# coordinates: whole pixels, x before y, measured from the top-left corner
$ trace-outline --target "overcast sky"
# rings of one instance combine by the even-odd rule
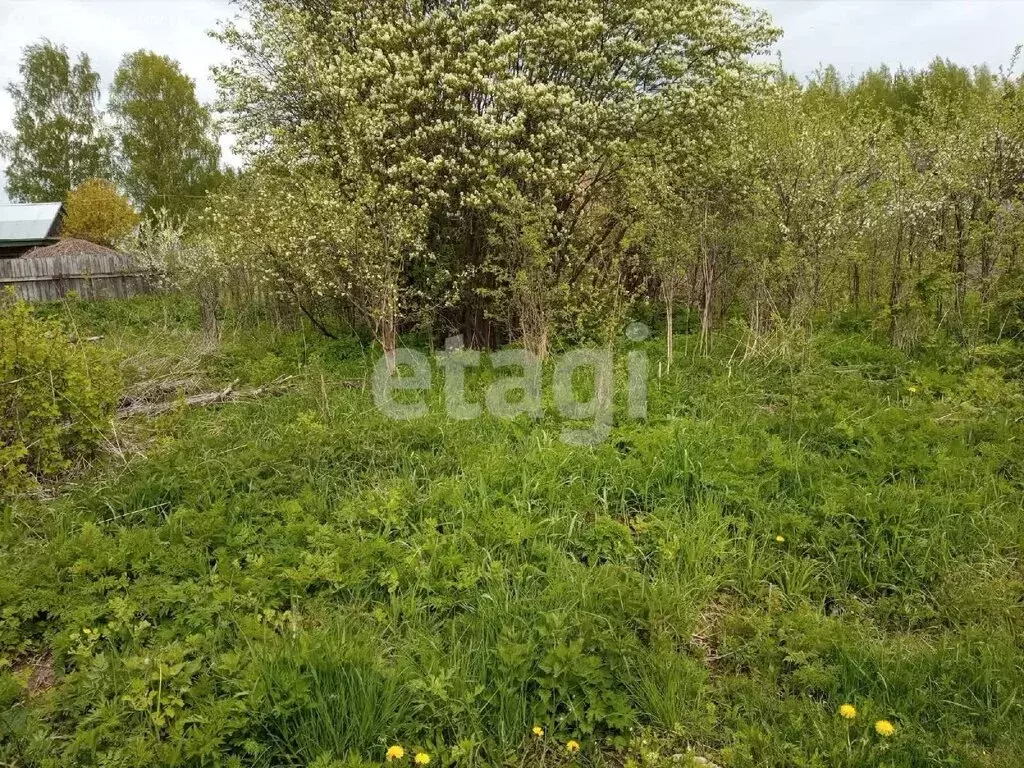
[[[100,75],[104,100],[122,55],[140,49],[149,49],[176,59],[185,73],[195,80],[199,99],[210,103],[216,94],[209,72],[210,65],[223,61],[227,56],[220,44],[206,34],[218,21],[233,15],[233,9],[227,0],[0,0],[0,85],[17,78],[21,48],[43,37],[66,46],[73,57],[84,51],[90,56],[92,66]],[[13,102],[4,90],[0,95],[0,131],[12,130]],[[224,140],[225,155],[230,159],[229,142]],[[0,189],[0,202],[5,201],[5,193]],[[0,185],[5,184],[6,178],[0,173]]]
[[[787,69],[808,76],[822,63],[833,63],[843,74],[855,74],[883,62],[894,66],[923,67],[938,54],[964,65],[987,63],[994,67],[1008,62],[1017,43],[1024,42],[1024,0],[757,0],[753,4],[767,9],[786,33],[779,46]],[[67,46],[73,55],[85,50],[101,75],[104,96],[120,59],[125,53],[144,48],[176,58],[186,73],[196,81],[200,99],[211,101],[215,93],[209,74],[209,65],[225,59],[225,52],[205,32],[233,12],[227,0],[0,0],[0,85],[16,78],[20,50],[43,36]],[[10,131],[13,105],[5,91],[0,94],[0,131]],[[229,139],[224,139],[225,156],[231,161]],[[0,189],[0,202],[6,198]]]

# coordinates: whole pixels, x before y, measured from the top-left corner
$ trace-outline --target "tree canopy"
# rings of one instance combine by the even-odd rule
[[[297,301],[325,329],[338,301],[354,305],[387,349],[401,327],[463,333],[469,343],[485,345],[519,340],[543,356],[553,332],[563,339],[605,339],[635,309],[659,296],[663,303],[670,351],[676,310],[695,311],[702,336],[741,316],[757,340],[839,310],[870,314],[879,330],[895,344],[915,344],[927,328],[941,328],[965,338],[991,328],[1021,329],[1019,244],[1024,147],[1020,81],[1011,71],[970,70],[940,59],[923,71],[876,69],[850,80],[828,67],[803,83],[774,66],[755,63],[777,34],[765,17],[731,2],[636,4],[557,3],[550,14],[514,4],[375,5],[372,12],[342,2],[328,15],[319,6],[250,2],[246,7],[251,23],[221,32],[237,57],[217,74],[230,120],[253,164],[245,206],[236,194],[222,223],[275,290]]]
[[[295,306],[327,334],[356,321],[392,351],[402,330],[461,335],[475,347],[519,342],[542,357],[558,341],[608,340],[630,313],[661,311],[671,360],[677,315],[703,338],[729,323],[746,323],[755,350],[769,337],[845,311],[863,318],[893,343],[912,346],[936,328],[967,339],[1024,331],[1020,253],[1024,140],[1021,79],[1012,69],[966,68],[940,58],[921,71],[880,67],[851,79],[828,67],[802,82],[765,57],[779,32],[766,15],[734,0],[510,3],[482,0],[420,4],[243,0],[240,17],[217,32],[233,57],[214,71],[227,124],[237,137],[247,170],[211,199],[205,194],[221,183],[214,120],[175,61],[143,50],[125,56],[110,91],[113,179],[147,215],[161,209],[203,243],[194,250],[241,269],[266,293]],[[63,49],[44,42],[25,49],[20,82],[8,85],[16,103],[16,133],[4,141],[14,199],[59,199],[84,178],[101,177],[106,148],[95,107],[99,85],[84,56],[73,67]]]
[[[103,175],[107,162],[108,142],[102,133],[97,105],[100,93],[99,76],[91,67],[89,57],[83,52],[73,64],[66,48],[44,40],[24,48],[19,66],[21,81],[8,83],[7,90],[14,102],[14,134],[0,136],[0,150],[10,161],[6,172],[8,193],[15,202],[63,201],[71,189],[84,180]]]
[[[190,209],[216,181],[220,153],[210,111],[196,99],[194,81],[185,75],[175,60],[147,51],[137,51],[124,57],[114,77],[110,95],[109,109],[115,126],[119,178],[130,198],[143,210],[149,212],[163,207],[178,216]]]
[[[131,234],[140,219],[129,202],[110,182],[100,179],[90,179],[77,186],[68,196],[62,234],[66,237],[75,237],[106,246],[112,246]]]
[[[335,284],[350,285],[368,273],[389,283],[373,323],[389,329],[403,317],[426,318],[484,345],[497,341],[494,320],[509,301],[535,316],[541,328],[590,301],[588,325],[607,317],[625,268],[615,245],[624,227],[604,206],[619,188],[628,157],[645,146],[673,152],[695,151],[751,74],[750,56],[766,49],[775,34],[766,17],[730,0],[702,2],[582,2],[562,0],[540,10],[530,5],[487,2],[425,4],[339,2],[330,12],[316,5],[247,2],[248,23],[226,28],[220,37],[236,51],[234,62],[216,72],[231,123],[249,157],[273,177],[290,176],[305,204],[320,213],[335,209],[348,223],[332,230],[362,232],[355,239],[379,244],[373,252],[356,255],[340,242],[324,246],[325,268],[306,281],[289,278],[297,263],[311,261],[307,248],[266,253],[269,271],[312,300]],[[243,226],[269,227],[280,218],[258,210]],[[256,249],[275,235],[254,238]],[[371,271],[350,260],[375,264]]]

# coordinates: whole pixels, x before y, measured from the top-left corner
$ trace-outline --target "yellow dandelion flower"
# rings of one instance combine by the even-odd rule
[[[86,635],[90,635],[93,631],[89,628],[87,627],[82,629],[82,633]]]
[[[843,704],[839,710],[840,715],[845,719],[852,720],[856,718],[857,714],[856,708],[850,704]]]
[[[778,535],[775,540],[779,543],[785,543],[786,540],[784,536],[780,535]]]
[[[915,394],[919,391],[917,387],[912,386],[908,388],[909,393],[911,394]]]
[[[883,737],[889,737],[895,734],[896,728],[890,721],[882,719],[884,720],[878,720],[875,724],[875,730],[877,734]]]
[[[426,765],[430,763],[431,757],[426,753],[420,752],[415,755],[414,760],[415,764],[420,765]]]
[[[567,751],[570,753],[574,753],[578,752],[580,748],[580,744],[575,740],[569,740],[566,745]]]
[[[393,745],[388,748],[386,755],[386,761],[401,760],[405,755],[405,749],[400,745]]]
[[[536,724],[532,729],[532,733],[537,737],[544,737],[544,732],[543,728]]]

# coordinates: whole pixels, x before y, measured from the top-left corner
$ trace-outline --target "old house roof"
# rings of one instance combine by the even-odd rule
[[[10,204],[0,205],[0,245],[7,245],[40,243],[59,237],[60,233],[63,204],[59,202],[50,203],[22,204]]]

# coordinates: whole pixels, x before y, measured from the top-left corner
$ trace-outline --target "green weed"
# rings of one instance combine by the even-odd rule
[[[450,421],[439,410],[416,422],[391,422],[373,408],[360,347],[266,328],[194,354],[199,329],[193,312],[169,308],[164,326],[158,298],[65,307],[82,333],[109,332],[98,349],[125,372],[128,388],[157,369],[170,372],[184,360],[211,388],[241,378],[258,385],[291,375],[290,388],[257,400],[118,423],[118,451],[45,496],[16,497],[0,517],[0,766],[381,765],[390,743],[431,755],[431,766],[540,765],[677,765],[699,755],[724,766],[1011,766],[1024,748],[1024,611],[1020,355],[1016,349],[962,351],[936,343],[912,355],[880,347],[854,331],[822,333],[779,355],[737,361],[728,341],[707,358],[682,354],[671,374],[650,382],[648,422],[620,421],[607,441],[585,449],[560,442],[561,418],[551,411],[536,421]],[[883,738],[873,724],[891,720],[896,734]],[[852,722],[838,715],[844,702],[858,708]],[[132,306],[151,317],[132,325]],[[39,658],[53,673],[40,684]]]

